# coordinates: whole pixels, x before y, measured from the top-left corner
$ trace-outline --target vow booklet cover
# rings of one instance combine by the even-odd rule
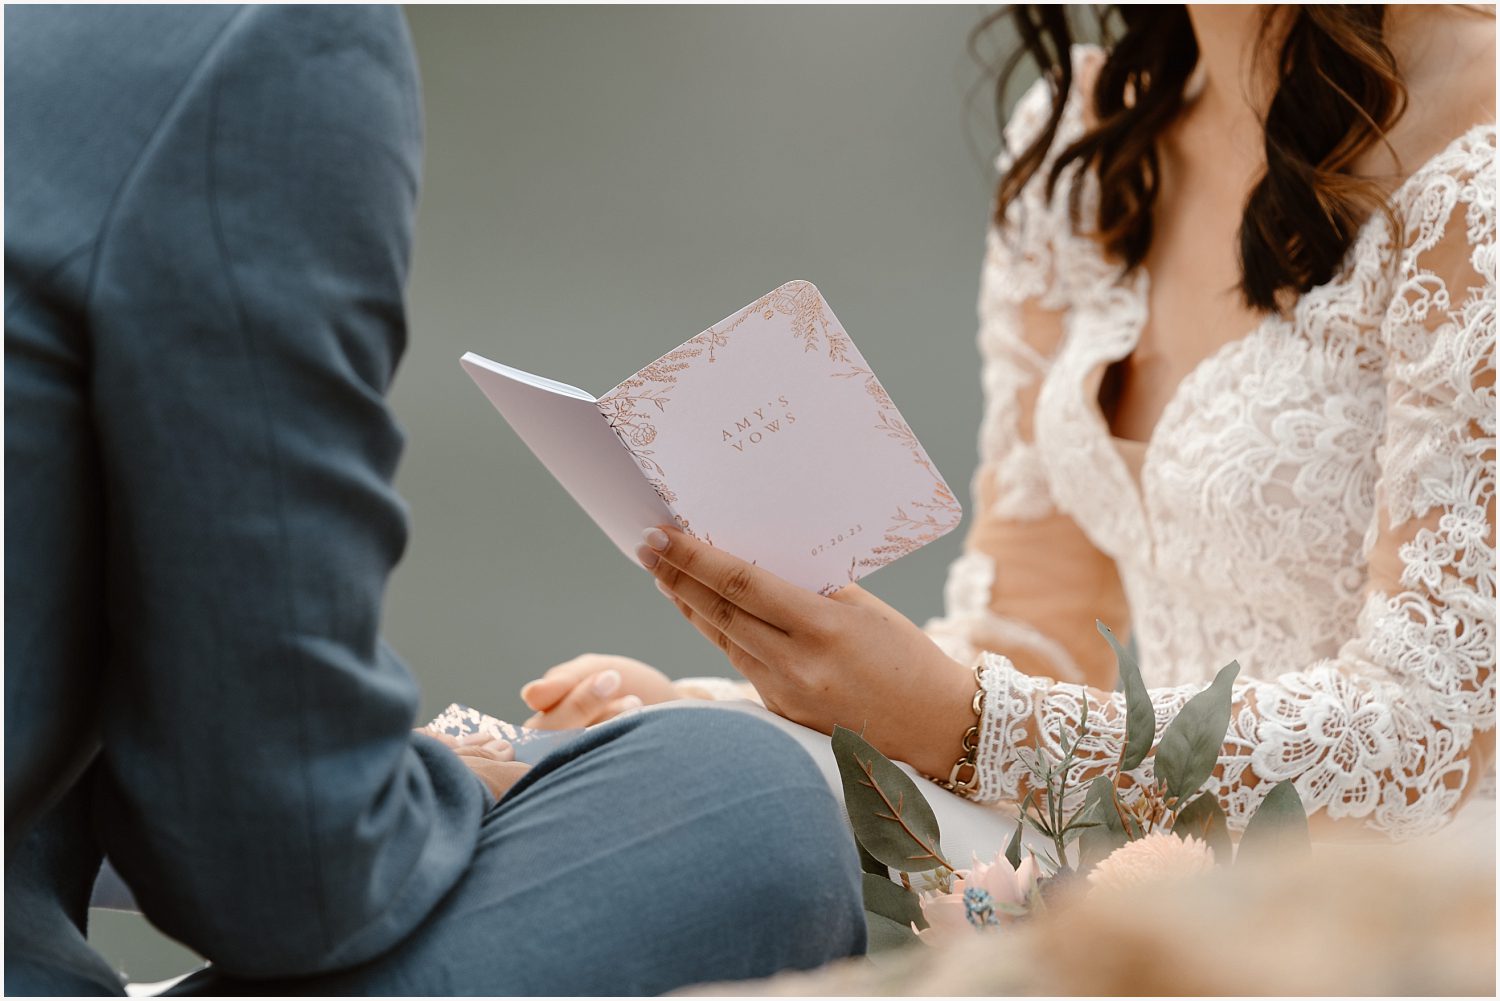
[[[929,543],[958,526],[962,513],[959,503],[814,284],[794,280],[763,296],[656,360],[599,398],[579,389],[508,367],[470,352],[461,365],[534,453],[609,537],[632,561],[645,528],[669,523],[807,589],[827,594]]]

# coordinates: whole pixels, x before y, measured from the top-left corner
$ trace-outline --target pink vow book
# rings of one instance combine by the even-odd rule
[[[827,594],[935,540],[957,526],[963,513],[957,500],[815,286],[794,280],[763,296],[669,352],[597,399],[581,390],[467,353],[460,362],[488,398],[576,501],[631,560],[646,528],[672,522],[693,535],[808,589]]]

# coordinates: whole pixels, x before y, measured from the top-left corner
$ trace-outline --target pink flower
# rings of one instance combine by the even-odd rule
[[[951,892],[922,896],[921,907],[929,927],[918,932],[919,937],[931,941],[974,932],[997,926],[1016,909],[1024,908],[1039,879],[1039,872],[1033,857],[1025,858],[1018,867],[1013,867],[1001,852],[992,863],[975,862],[973,869],[960,872],[953,880]]]
[[[1158,831],[1126,843],[1097,864],[1087,877],[1092,887],[1110,890],[1126,889],[1150,883],[1179,880],[1212,871],[1214,864],[1213,850],[1204,841],[1192,836],[1181,838],[1171,833]]]
[[[918,937],[931,942],[947,939],[971,932],[974,928],[969,924],[964,897],[965,882],[961,877],[954,880],[954,892],[922,896],[920,901],[923,915],[929,927],[917,931]]]
[[[966,885],[977,886],[988,892],[995,902],[1024,907],[1032,890],[1038,882],[1039,874],[1034,857],[1028,855],[1017,867],[1012,867],[1002,852],[997,854],[993,863],[988,864],[975,861],[975,865],[966,878]]]

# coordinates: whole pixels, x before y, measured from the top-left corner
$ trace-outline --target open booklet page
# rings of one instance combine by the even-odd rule
[[[580,389],[504,366],[470,352],[461,360],[464,368],[540,460],[625,554],[633,559],[644,529],[669,522],[810,590],[828,593],[936,539],[958,525],[962,512],[956,499],[814,285],[796,280],[776,289],[648,365],[598,400]]]
[[[639,471],[635,462],[603,419],[592,396],[575,388],[502,365],[470,352],[462,358],[462,366],[536,456],[624,554],[633,559],[645,528],[673,521],[670,511]]]
[[[774,290],[673,350],[601,397],[598,405],[680,524],[697,536],[811,590],[830,592],[940,537],[960,523],[961,506],[815,286],[795,280]]]

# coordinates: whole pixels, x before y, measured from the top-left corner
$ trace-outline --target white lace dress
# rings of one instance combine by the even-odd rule
[[[1180,385],[1143,451],[1112,438],[1096,399],[1104,368],[1132,352],[1146,319],[1148,277],[1122,275],[1093,242],[1070,231],[1063,193],[1049,203],[1034,182],[988,238],[979,307],[985,405],[969,542],[949,573],[945,614],[926,629],[957,660],[981,660],[985,699],[977,798],[988,803],[1019,798],[1029,775],[1018,751],[1074,733],[1084,698],[1091,704],[1082,785],[1117,759],[1123,734],[1123,697],[1082,685],[1081,650],[1113,658],[1093,627],[1118,592],[1156,708],[1159,727],[1232,658],[1242,664],[1228,736],[1211,780],[1233,828],[1241,828],[1273,783],[1292,778],[1307,808],[1405,838],[1439,828],[1487,771],[1495,717],[1495,127],[1483,124],[1462,135],[1413,173],[1392,197],[1398,228],[1378,213],[1363,227],[1336,277],[1302,297],[1288,317],[1268,319],[1202,361]],[[1009,149],[1021,149],[1045,119],[1051,95],[1040,84],[1021,101],[1006,132]],[[1076,93],[1069,98],[1054,150],[1081,133],[1083,108]]]

